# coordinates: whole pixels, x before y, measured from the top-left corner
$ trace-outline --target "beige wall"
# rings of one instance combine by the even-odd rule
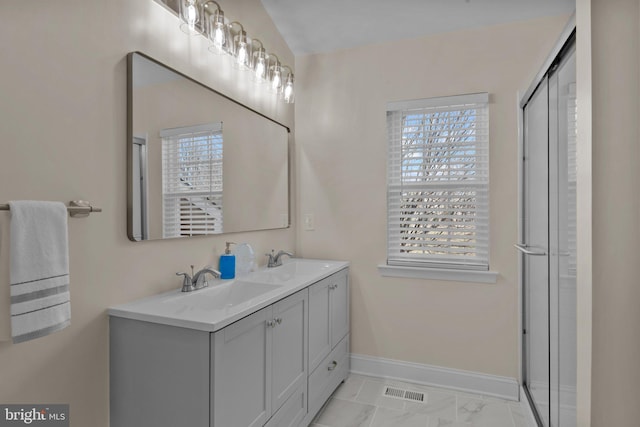
[[[176,18],[152,0],[62,0],[5,2],[0,5],[0,56],[3,60],[0,87],[0,203],[18,199],[59,200],[85,199],[104,209],[103,213],[69,221],[72,325],[59,333],[23,344],[0,343],[0,403],[70,403],[72,426],[108,426],[108,338],[107,307],[147,295],[178,288],[180,284],[174,273],[194,264],[200,266],[212,262],[223,249],[227,236],[207,237],[182,240],[134,243],[128,240],[126,230],[126,53],[139,50],[293,127],[293,107],[280,103],[271,103],[268,96],[254,95],[252,83],[234,81],[235,69],[219,65],[222,58],[209,54],[203,38],[189,38],[179,31]],[[219,0],[228,17],[239,20],[287,63],[293,66],[293,57],[258,0]],[[295,230],[284,230],[234,234],[233,241],[249,241],[259,255],[271,248],[295,249]],[[0,213],[0,287],[5,303],[8,295],[8,213]],[[4,304],[0,310],[3,323],[7,321],[7,308]]]
[[[510,247],[516,236],[516,91],[525,87],[557,37],[567,18],[553,18],[297,58],[298,206],[294,213],[315,213],[315,231],[296,230],[300,255],[348,259],[353,262],[353,352],[515,377],[518,373],[516,256]],[[108,426],[108,333],[106,307],[180,286],[173,273],[191,264],[204,265],[223,249],[224,236],[175,241],[133,243],[126,238],[126,52],[140,50],[294,127],[293,109],[253,93],[251,83],[233,81],[235,71],[207,53],[204,41],[184,36],[177,28],[176,18],[152,1],[65,0],[5,2],[0,6],[0,55],[3,59],[0,90],[0,203],[16,199],[70,200],[84,198],[105,210],[86,219],[70,219],[72,325],[61,333],[18,345],[0,342],[0,403],[27,402],[71,403],[73,426]],[[591,79],[584,67],[593,64],[593,119],[593,202],[582,200],[593,207],[594,262],[591,269],[582,257],[583,274],[593,273],[593,335],[588,324],[579,322],[579,348],[592,349],[589,357],[581,355],[581,382],[586,388],[593,377],[593,407],[579,390],[581,426],[631,425],[640,418],[634,387],[639,383],[640,342],[634,329],[640,322],[638,272],[640,154],[638,140],[639,0],[578,0],[578,20],[591,26],[593,51],[578,51],[579,79]],[[492,268],[502,273],[496,285],[381,278],[375,267],[385,259],[385,185],[386,151],[384,108],[385,101],[474,92],[491,92],[491,152]],[[246,25],[291,66],[294,59],[257,0],[219,0],[228,15]],[[294,230],[234,234],[234,240],[251,242],[259,255],[271,247],[293,249],[297,240]],[[0,296],[6,303],[8,292],[8,213],[0,213]],[[592,297],[588,288],[579,293],[588,306]],[[6,336],[6,306],[2,306],[4,332]],[[589,105],[590,98],[579,97],[580,105]],[[590,322],[589,308],[582,319]]]
[[[299,195],[298,215],[315,214],[315,231],[305,231],[299,223],[298,247],[303,256],[346,259],[352,261],[352,352],[362,354],[512,377],[519,377],[517,259],[513,245],[517,237],[517,91],[526,88],[567,22],[566,16],[438,35],[412,40],[297,58],[296,132],[297,136]],[[386,278],[379,276],[376,266],[386,260],[386,162],[387,152],[385,103],[391,101],[462,94],[476,92],[490,92],[491,196],[491,269],[500,272],[497,284],[484,284]]]
[[[598,427],[639,425],[640,413],[636,389],[640,383],[640,336],[637,331],[640,324],[640,252],[637,247],[640,240],[640,134],[638,126],[640,113],[639,91],[640,65],[640,2],[636,0],[590,0],[591,11],[592,109],[593,190],[592,199],[593,218],[592,311],[593,328],[592,333],[591,426]]]

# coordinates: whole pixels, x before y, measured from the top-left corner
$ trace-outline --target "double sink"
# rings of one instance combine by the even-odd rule
[[[210,279],[208,287],[185,294],[178,289],[173,291],[114,307],[109,309],[109,315],[145,321],[214,332],[258,310],[348,266],[348,262],[293,258],[285,261],[283,265],[272,268],[263,268],[242,277],[231,280]]]

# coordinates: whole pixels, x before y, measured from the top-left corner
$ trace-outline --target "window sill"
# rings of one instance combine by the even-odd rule
[[[499,273],[494,271],[457,270],[453,269],[429,268],[417,267],[393,266],[382,264],[377,266],[379,273],[384,277],[396,277],[405,278],[428,279],[454,281],[484,283],[496,283]]]

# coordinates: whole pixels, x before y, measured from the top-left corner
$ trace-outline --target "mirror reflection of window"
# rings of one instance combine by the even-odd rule
[[[148,191],[148,171],[147,173],[148,161],[147,144],[146,137],[138,136],[134,136],[132,148],[132,167],[133,181],[136,185],[132,185],[132,192],[133,212],[135,213],[132,218],[133,238],[137,241],[149,239],[148,218],[148,199],[147,195]]]
[[[163,238],[223,233],[223,141],[222,122],[214,123],[168,129],[164,129],[160,133],[162,144],[163,210]]]

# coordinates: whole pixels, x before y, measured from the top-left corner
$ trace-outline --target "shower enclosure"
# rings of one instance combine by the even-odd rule
[[[575,27],[570,27],[563,42],[549,60],[549,65],[536,80],[521,102],[523,126],[520,193],[521,207],[519,241],[516,247],[521,255],[520,270],[522,281],[523,320],[522,341],[522,362],[523,388],[539,424],[546,427],[575,427],[576,383],[576,90]]]

